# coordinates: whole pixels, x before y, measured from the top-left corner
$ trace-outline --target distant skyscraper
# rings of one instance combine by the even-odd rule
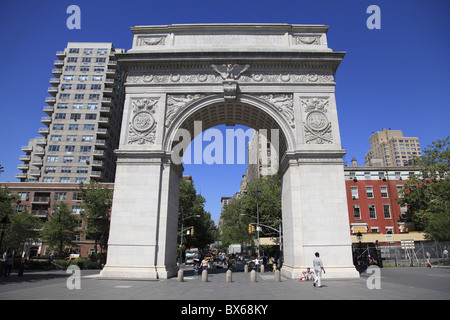
[[[384,130],[372,134],[370,137],[370,149],[365,156],[365,166],[405,166],[413,159],[421,156],[421,150],[418,137],[404,137],[401,130],[390,130],[382,129]]]
[[[123,84],[124,74],[114,55],[126,51],[122,49],[115,49],[111,43],[68,43],[67,48],[56,53],[58,59],[54,63],[56,68],[51,71],[55,77],[50,79],[51,86],[47,89],[51,97],[44,99],[48,106],[44,106],[44,111],[48,116],[42,117],[41,121],[47,127],[39,128],[39,132],[42,136],[30,140],[27,146],[21,148],[27,154],[19,158],[24,162],[17,167],[23,172],[15,175],[22,182],[52,182],[71,183],[86,182],[92,179],[103,182],[114,182],[116,161],[114,150],[118,147],[123,110],[124,88]]]

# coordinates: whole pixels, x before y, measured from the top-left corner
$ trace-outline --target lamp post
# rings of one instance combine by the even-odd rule
[[[257,245],[257,255],[259,260],[260,254],[260,248],[259,250],[260,244],[260,238],[259,233],[260,229],[259,216],[259,202],[258,204],[259,195],[262,193],[258,190],[254,193],[256,194],[257,210]]]

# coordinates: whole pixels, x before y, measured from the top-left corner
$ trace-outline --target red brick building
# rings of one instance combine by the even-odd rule
[[[77,235],[75,241],[77,247],[73,253],[80,254],[80,257],[87,257],[94,252],[94,241],[87,239],[83,231],[85,227],[85,221],[81,220],[82,204],[81,192],[78,184],[60,183],[17,182],[16,183],[0,183],[1,188],[6,186],[10,192],[19,196],[19,200],[15,205],[14,212],[22,212],[26,211],[46,221],[51,218],[53,207],[62,202],[66,203],[71,213],[78,217]],[[45,255],[49,255],[49,250],[44,243],[39,242],[25,245],[25,254],[30,257]],[[104,184],[112,189],[114,184]]]
[[[406,211],[406,207],[400,207],[396,200],[402,196],[403,186],[410,175],[419,173],[408,167],[345,167],[345,179],[349,212],[349,220],[351,233],[354,235],[359,232],[362,234],[374,234],[391,235],[405,233],[413,231],[413,224],[402,219]]]

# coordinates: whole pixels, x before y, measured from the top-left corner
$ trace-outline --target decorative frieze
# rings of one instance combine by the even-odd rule
[[[238,75],[233,71],[228,75],[224,72],[223,74],[207,72],[196,73],[192,72],[188,73],[129,73],[126,80],[127,84],[190,84],[213,83],[218,84],[223,82],[225,77],[234,77]],[[334,79],[332,73],[308,73],[296,72],[277,73],[255,72],[244,74],[241,72],[238,76],[239,83],[283,83],[287,84],[291,83],[310,84],[318,83],[316,84],[334,83]]]

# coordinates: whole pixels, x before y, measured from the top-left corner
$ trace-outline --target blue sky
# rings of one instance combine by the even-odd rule
[[[407,1],[363,0],[320,0],[312,1],[292,0],[162,1],[140,0],[118,1],[111,0],[79,1],[50,0],[34,1],[32,0],[3,1],[0,5],[0,34],[2,70],[0,81],[2,96],[0,103],[0,162],[6,170],[0,176],[0,181],[15,181],[19,156],[24,154],[20,149],[30,138],[37,137],[44,106],[56,51],[65,49],[67,42],[112,42],[116,48],[130,49],[132,41],[131,26],[191,23],[266,23],[321,24],[329,25],[328,44],[333,50],[347,52],[336,74],[336,95],[342,145],[348,151],[345,159],[350,165],[351,157],[356,157],[361,166],[364,162],[364,156],[369,148],[369,137],[372,132],[388,128],[402,130],[405,136],[418,136],[423,147],[450,134],[449,125],[450,115],[448,97],[450,90],[450,18],[450,2],[446,0],[411,0]],[[207,199],[206,208],[217,222],[220,215],[220,197],[236,193],[246,166],[228,165],[186,166],[185,174],[192,174],[196,188]],[[81,30],[70,30],[66,28],[67,7],[74,4],[81,8]],[[373,3],[381,8],[381,29],[368,30],[366,8]]]

